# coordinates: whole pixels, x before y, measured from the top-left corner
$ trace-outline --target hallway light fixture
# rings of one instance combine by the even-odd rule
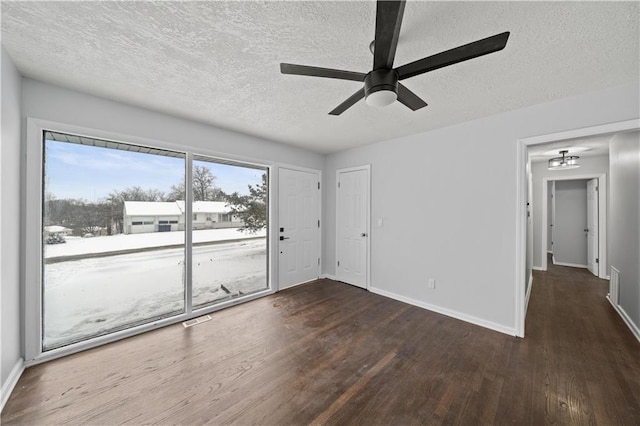
[[[566,170],[580,167],[577,161],[580,158],[577,156],[565,156],[570,151],[566,150],[562,150],[558,152],[563,156],[561,157],[556,157],[549,160],[548,165],[548,170]]]

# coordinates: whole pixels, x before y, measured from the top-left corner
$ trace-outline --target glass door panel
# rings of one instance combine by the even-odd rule
[[[196,155],[193,162],[192,173],[193,194],[192,211],[193,244],[192,257],[192,302],[194,309],[200,308],[267,289],[269,288],[267,275],[268,183],[268,169],[236,163],[227,163]]]
[[[185,239],[184,189],[185,157],[182,153],[45,131],[44,143],[43,192],[43,276],[42,301],[43,351],[53,349],[184,312]]]

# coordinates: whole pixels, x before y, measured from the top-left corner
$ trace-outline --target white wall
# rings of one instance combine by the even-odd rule
[[[0,336],[1,386],[5,393],[12,385],[10,376],[16,364],[21,362],[21,342],[20,261],[21,246],[20,241],[20,205],[21,123],[20,119],[21,97],[21,78],[11,59],[2,46],[1,59],[1,93],[2,91],[0,162],[0,182],[1,190],[0,213],[0,287],[1,319]],[[2,401],[7,396],[2,394]]]
[[[564,180],[556,181],[555,199],[555,211],[554,238],[553,244],[554,250],[554,262],[578,266],[587,266],[587,238],[584,230],[587,226],[587,180],[582,180]]]
[[[610,225],[610,265],[620,271],[619,294],[620,305],[637,328],[640,329],[640,184],[640,132],[626,133],[617,135],[610,141]]]
[[[550,180],[577,176],[606,174],[608,179],[609,159],[607,155],[602,156],[588,157],[579,158],[580,167],[576,169],[562,170],[548,170],[548,163],[544,161],[534,163],[532,168],[534,179],[533,185],[534,197],[534,208],[533,212],[534,220],[534,268],[542,268],[542,234],[549,231],[542,228],[542,219],[543,215],[548,213],[542,211],[543,202],[543,186],[545,177]],[[609,268],[608,255],[604,267],[607,272]],[[607,190],[607,196],[609,195]]]
[[[259,162],[271,161],[318,169],[324,166],[324,155],[247,135],[242,134],[120,103],[51,85],[30,79],[23,79],[23,116],[37,118],[144,138],[153,139],[199,148],[225,155],[254,159]]]
[[[372,166],[371,286],[439,308],[509,333],[516,329],[515,307],[516,249],[517,139],[636,118],[640,115],[638,97],[638,82],[522,109],[416,135],[404,137],[329,155],[325,171],[324,215],[325,220],[323,273],[335,275],[335,169],[367,164]],[[422,112],[402,112],[415,115],[416,119],[428,119],[428,110],[438,106],[431,104]],[[436,278],[436,290],[427,289],[427,277]],[[384,218],[383,228],[375,228],[377,218]]]

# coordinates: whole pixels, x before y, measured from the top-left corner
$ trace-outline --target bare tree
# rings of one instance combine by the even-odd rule
[[[215,185],[216,177],[211,171],[210,169],[204,166],[195,165],[192,172],[193,178],[192,184],[193,198],[196,201],[225,201],[225,195],[221,189]],[[166,198],[168,201],[185,200],[185,182],[184,177],[179,184],[172,186],[170,191]]]

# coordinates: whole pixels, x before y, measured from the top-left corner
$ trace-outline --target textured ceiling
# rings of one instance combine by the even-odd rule
[[[598,135],[580,138],[569,139],[565,140],[531,146],[527,150],[532,162],[547,161],[551,158],[560,156],[559,151],[564,150],[570,151],[568,155],[577,155],[581,157],[588,157],[602,155],[608,155],[609,151],[609,142],[615,136],[615,133],[610,134]],[[578,152],[573,148],[577,147],[582,149]]]
[[[534,104],[638,80],[639,68],[639,2],[407,2],[395,63],[399,65],[504,31],[512,32],[505,50],[403,81],[408,88],[427,101],[429,106],[414,113],[398,103],[379,110],[360,102],[337,118],[326,114],[361,87],[359,82],[281,75],[278,63],[286,62],[367,72],[372,68],[372,56],[367,48],[374,35],[375,2],[271,2],[267,1],[217,2],[2,2],[2,42],[23,75],[111,99],[326,153],[420,132]]]

